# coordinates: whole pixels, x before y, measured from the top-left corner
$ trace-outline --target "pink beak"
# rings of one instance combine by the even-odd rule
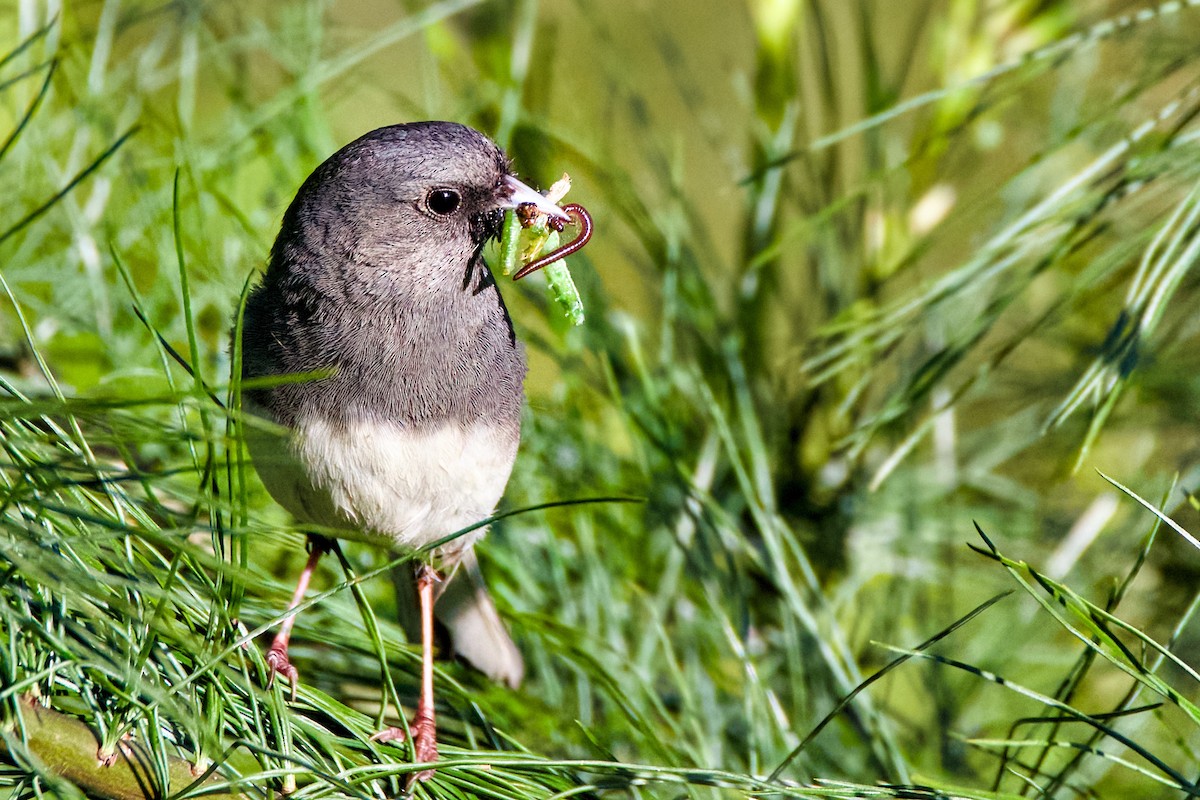
[[[541,212],[549,216],[567,222],[572,218],[558,206],[550,202],[542,195],[514,177],[510,175],[502,179],[503,184],[502,195],[507,192],[501,204],[502,208],[515,208],[520,205],[530,203],[534,205]]]

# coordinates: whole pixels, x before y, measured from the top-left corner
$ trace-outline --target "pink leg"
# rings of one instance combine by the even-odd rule
[[[298,613],[289,613],[283,620],[277,633],[266,655],[266,661],[269,669],[268,688],[273,682],[276,674],[280,674],[289,680],[291,687],[291,699],[295,699],[298,681],[298,672],[288,659],[288,649],[291,632]],[[313,539],[311,543],[311,551],[306,564],[300,575],[296,589],[288,608],[289,612],[296,608],[302,601],[317,565],[328,546],[323,542]]]
[[[427,564],[418,568],[417,583],[422,632],[422,684],[416,712],[409,726],[413,740],[414,758],[416,762],[431,763],[437,761],[436,721],[435,717],[433,675],[434,630],[433,613],[434,598],[433,587],[440,579],[436,571]],[[374,735],[373,740],[383,742],[405,739],[405,731],[400,728],[391,727]],[[409,784],[430,779],[435,770],[429,769],[412,774],[409,779]]]

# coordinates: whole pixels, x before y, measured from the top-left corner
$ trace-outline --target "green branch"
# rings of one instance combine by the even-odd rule
[[[42,706],[28,695],[20,701],[20,722],[0,731],[0,755],[16,764],[38,765],[39,770],[65,779],[90,795],[117,800],[141,800],[152,797],[174,796],[191,787],[198,790],[223,784],[224,780],[215,775],[205,776],[195,770],[193,765],[184,759],[169,757],[165,760],[168,786],[162,787],[149,749],[133,740],[123,741],[108,765],[99,756],[100,740],[92,730],[82,721]],[[203,795],[208,798],[240,798],[246,795],[207,790]]]

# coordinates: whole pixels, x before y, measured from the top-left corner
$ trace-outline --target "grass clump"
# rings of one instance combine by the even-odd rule
[[[395,796],[412,768],[404,748],[369,742],[369,735],[415,697],[417,657],[398,630],[383,554],[349,545],[324,567],[297,627],[298,699],[266,683],[259,641],[280,618],[303,555],[302,534],[269,499],[242,456],[228,331],[251,272],[264,261],[281,212],[305,174],[338,145],[370,128],[406,119],[454,118],[492,133],[536,186],[569,172],[598,229],[573,267],[589,312],[586,326],[568,327],[537,285],[503,287],[532,363],[523,445],[502,515],[482,550],[485,572],[530,664],[530,682],[514,693],[447,662],[438,678],[447,736],[437,777],[416,791],[436,797],[870,797],[1195,796],[1194,551],[1162,522],[1187,533],[1196,478],[1196,130],[1195,3],[910,4],[749,2],[706,15],[677,2],[651,10],[450,2],[372,9],[299,0],[273,6],[99,3],[54,7],[24,0],[0,14],[0,176],[9,190],[0,218],[0,748],[0,786],[6,794]],[[554,503],[603,497],[643,497],[644,503]]]

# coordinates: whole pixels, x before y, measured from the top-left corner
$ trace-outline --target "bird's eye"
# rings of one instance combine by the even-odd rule
[[[436,214],[445,216],[453,213],[459,208],[461,201],[459,193],[450,189],[435,189],[428,194],[426,204],[429,210]]]

